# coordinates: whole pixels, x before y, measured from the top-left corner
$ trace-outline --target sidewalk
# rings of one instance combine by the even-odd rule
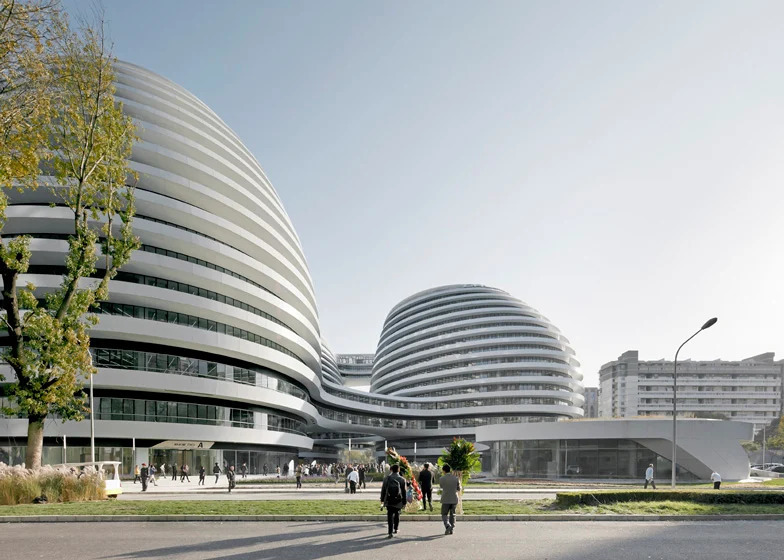
[[[227,480],[222,476],[216,485],[214,476],[203,485],[198,485],[198,480],[191,479],[191,482],[180,482],[179,477],[175,482],[170,479],[157,481],[158,485],[148,485],[148,492],[141,493],[141,484],[128,481],[122,482],[123,494],[118,498],[122,500],[353,500],[379,500],[381,483],[374,483],[352,495],[345,492],[344,485],[326,486],[303,483],[302,489],[297,489],[295,484],[280,483],[266,484],[239,484],[229,494]],[[550,488],[535,489],[523,489],[483,488],[469,487],[464,494],[465,499],[503,500],[507,499],[530,500],[553,498],[558,490]],[[439,498],[436,491],[433,498],[438,503]]]

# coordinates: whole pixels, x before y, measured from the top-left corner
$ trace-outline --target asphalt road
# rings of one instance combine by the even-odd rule
[[[3,557],[16,560],[47,559],[70,560],[126,559],[229,560],[279,560],[433,558],[476,560],[506,559],[513,560],[718,560],[744,558],[781,558],[781,533],[784,523],[772,521],[663,522],[472,522],[460,523],[453,536],[445,536],[440,523],[420,522],[401,523],[401,532],[393,539],[385,539],[386,528],[380,523],[321,523],[309,522],[275,523],[266,522],[252,523],[84,523],[0,524],[0,540]]]

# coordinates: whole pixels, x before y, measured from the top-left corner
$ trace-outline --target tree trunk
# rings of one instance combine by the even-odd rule
[[[464,513],[463,508],[463,499],[462,497],[465,489],[463,482],[463,475],[462,471],[455,471],[454,474],[460,482],[460,489],[458,493],[458,503],[456,509],[456,513],[461,515]]]
[[[28,417],[28,432],[26,454],[26,468],[31,469],[36,469],[41,467],[45,417]]]

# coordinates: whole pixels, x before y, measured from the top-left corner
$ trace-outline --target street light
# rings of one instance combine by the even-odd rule
[[[95,458],[95,435],[94,412],[93,380],[93,364],[92,353],[88,353],[90,362],[89,365],[90,369],[89,378],[90,424],[90,434],[91,456],[91,461],[94,468]]]
[[[677,425],[676,421],[677,415],[677,363],[678,355],[682,347],[698,334],[702,331],[707,329],[714,325],[718,319],[714,317],[705,322],[703,326],[680,345],[675,355],[673,375],[673,415],[672,438],[672,450],[671,487],[675,489],[676,483],[676,455],[677,445],[676,441],[677,429]]]

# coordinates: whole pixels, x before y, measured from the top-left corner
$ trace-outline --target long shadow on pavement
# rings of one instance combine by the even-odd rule
[[[233,548],[238,548],[289,540],[322,536],[334,534],[334,526],[322,526],[318,530],[308,531],[287,532],[267,535],[205,542],[166,547],[142,551],[123,553],[105,557],[106,558],[162,558],[193,553],[218,552]],[[346,527],[344,532],[355,532],[364,529],[360,527]]]
[[[378,524],[379,533],[332,542],[301,542],[305,540],[325,536],[334,536],[336,531],[346,535],[371,529],[364,523],[359,526],[335,525],[321,526],[316,530],[291,531],[269,535],[248,537],[179,545],[114,555],[104,558],[116,558],[129,559],[178,557],[182,555],[196,555],[200,558],[208,558],[212,560],[283,560],[287,559],[304,560],[316,560],[361,551],[375,551],[397,544],[408,542],[424,543],[445,537],[441,534],[423,537],[398,535],[393,539],[386,539],[386,524]],[[255,548],[275,543],[281,543],[280,545],[230,554],[229,550],[241,548]],[[308,526],[302,523],[301,527]]]

